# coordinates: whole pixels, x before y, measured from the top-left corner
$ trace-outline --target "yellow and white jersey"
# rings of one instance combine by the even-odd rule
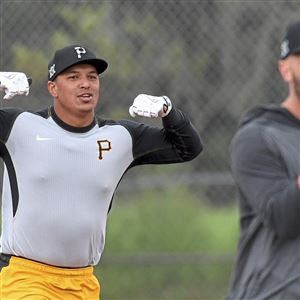
[[[0,109],[0,154],[5,164],[3,181],[2,208],[1,252],[56,266],[67,267],[81,267],[98,264],[104,247],[107,216],[115,190],[124,173],[133,166],[144,164],[176,163],[191,160],[203,149],[200,138],[188,119],[180,110],[173,109],[167,117],[163,118],[163,129],[127,120],[113,121],[96,118],[93,123],[84,128],[71,127],[60,120],[52,107],[38,112],[31,112],[13,108]]]

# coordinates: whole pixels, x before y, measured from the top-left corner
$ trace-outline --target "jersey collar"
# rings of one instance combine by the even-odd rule
[[[49,116],[53,117],[52,118],[59,126],[68,131],[76,133],[83,133],[87,132],[93,128],[97,123],[95,117],[93,120],[88,126],[82,127],[78,127],[72,126],[66,123],[57,116],[57,114],[56,114],[53,106],[52,105],[49,109]]]

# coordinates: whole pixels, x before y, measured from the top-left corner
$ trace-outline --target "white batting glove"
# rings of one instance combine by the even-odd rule
[[[167,96],[154,96],[143,94],[139,94],[134,100],[132,106],[130,106],[129,111],[130,115],[133,117],[137,116],[148,117],[164,117],[168,115],[172,108],[172,104],[170,100]]]
[[[26,97],[29,93],[29,85],[28,80],[25,74],[20,72],[0,72],[0,91],[4,91],[5,95],[2,99],[8,100],[12,99],[14,96],[19,95],[26,95]]]

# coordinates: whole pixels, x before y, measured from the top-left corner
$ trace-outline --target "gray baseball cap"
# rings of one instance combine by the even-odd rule
[[[282,41],[281,45],[281,49],[280,58],[283,59],[287,58],[289,55],[293,54],[300,53],[300,21],[298,21],[288,26],[286,33]]]
[[[54,56],[48,65],[48,81],[52,81],[61,73],[70,67],[77,64],[88,64],[93,65],[96,69],[98,74],[102,73],[108,68],[108,63],[104,60],[96,57],[94,53],[87,48],[80,45],[71,45],[58,50],[55,52]]]

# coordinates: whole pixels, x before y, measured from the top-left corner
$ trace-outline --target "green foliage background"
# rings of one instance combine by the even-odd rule
[[[199,300],[210,299],[224,299],[229,285],[229,280],[238,234],[238,221],[237,210],[235,206],[215,207],[198,198],[192,191],[181,187],[176,187],[168,190],[155,190],[121,197],[116,196],[108,222],[106,248],[100,264],[96,268],[96,274],[102,285],[102,299],[147,299],[147,295],[151,295],[151,299],[195,299]]]
[[[108,222],[106,247],[101,261],[95,270],[102,285],[102,300],[115,299],[121,300],[128,299],[224,299],[227,290],[238,237],[238,211],[233,199],[233,183],[230,188],[219,179],[229,168],[228,147],[241,115],[252,105],[263,102],[278,102],[285,97],[286,88],[277,71],[280,38],[287,23],[294,19],[299,19],[299,1],[227,1],[145,0],[141,1],[123,0],[47,0],[5,0],[0,2],[1,31],[0,64],[3,70],[22,71],[34,78],[30,97],[23,97],[0,105],[24,107],[30,109],[38,109],[53,104],[46,87],[47,79],[47,65],[55,50],[68,44],[79,43],[86,46],[109,62],[109,67],[101,79],[101,98],[97,113],[105,118],[117,119],[128,118],[128,108],[137,94],[145,92],[155,95],[168,95],[180,109],[189,113],[204,142],[204,152],[194,162],[159,169],[150,167],[130,171],[134,179],[144,176],[164,178],[161,187],[174,175],[190,174],[204,181],[191,184],[194,189],[189,189],[178,186],[168,189],[159,189],[130,194],[117,192]],[[216,172],[209,183],[206,179],[210,172]]]

